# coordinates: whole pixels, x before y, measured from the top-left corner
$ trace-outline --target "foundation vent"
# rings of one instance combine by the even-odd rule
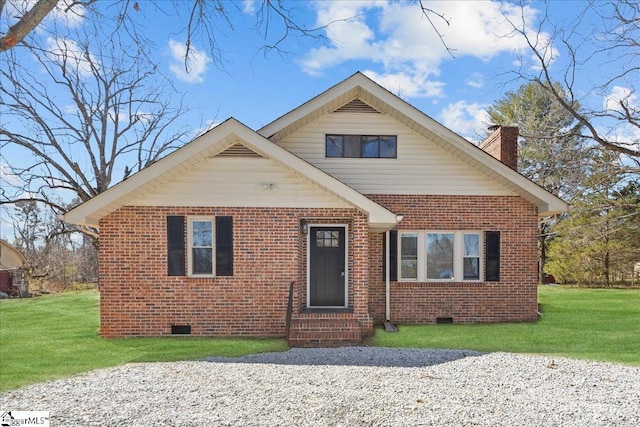
[[[171,331],[172,335],[190,335],[191,333],[191,326],[189,325],[171,325]]]
[[[453,318],[449,317],[440,317],[436,318],[436,323],[439,324],[452,324],[453,322]]]

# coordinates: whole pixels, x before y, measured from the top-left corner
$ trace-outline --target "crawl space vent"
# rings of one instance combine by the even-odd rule
[[[439,324],[452,324],[453,322],[453,318],[449,317],[439,317],[436,319],[436,323]]]
[[[191,326],[189,325],[171,325],[171,333],[174,335],[190,335],[191,333]]]

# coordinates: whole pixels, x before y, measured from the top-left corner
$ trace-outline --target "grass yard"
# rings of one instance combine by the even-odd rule
[[[89,370],[134,362],[197,360],[211,355],[234,356],[252,353],[286,350],[285,340],[176,337],[112,339],[102,339],[98,336],[99,320],[99,294],[93,290],[27,299],[3,300],[0,304],[0,392],[29,384],[72,375]],[[392,347],[449,348],[556,355],[640,365],[640,290],[584,289],[553,287],[541,287],[538,293],[544,315],[538,323],[506,323],[502,324],[399,326],[399,333],[387,333],[380,329],[367,341],[369,345]]]
[[[430,325],[425,326],[399,325],[399,333],[387,333],[380,329],[376,329],[375,335],[369,339],[368,344],[389,347],[441,348],[510,352],[566,356],[575,358],[640,365],[640,290],[608,289],[587,289],[544,286],[539,288],[539,300],[543,317],[536,323],[468,324]]]
[[[286,350],[287,346],[285,340],[176,337],[151,338],[103,339],[98,336],[99,320],[99,294],[94,290],[45,296],[31,299],[13,299],[0,301],[0,392],[34,383],[72,375],[93,369],[114,366],[130,362],[194,360],[214,355],[235,356],[252,353]]]

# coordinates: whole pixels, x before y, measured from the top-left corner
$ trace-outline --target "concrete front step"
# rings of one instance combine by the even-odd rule
[[[362,331],[360,323],[357,319],[329,318],[320,318],[305,317],[292,319],[289,337],[289,345],[293,347],[329,347],[361,343],[362,339]]]

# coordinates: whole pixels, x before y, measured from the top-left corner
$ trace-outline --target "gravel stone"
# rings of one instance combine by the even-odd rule
[[[131,364],[93,371],[69,378],[29,386],[0,395],[0,410],[41,410],[50,412],[51,425],[104,426],[282,426],[407,426],[426,425],[487,426],[635,426],[640,425],[640,367],[562,358],[452,350],[390,349],[367,347],[344,347],[328,349],[293,349],[280,353],[268,353],[237,358],[209,358],[205,361]]]

